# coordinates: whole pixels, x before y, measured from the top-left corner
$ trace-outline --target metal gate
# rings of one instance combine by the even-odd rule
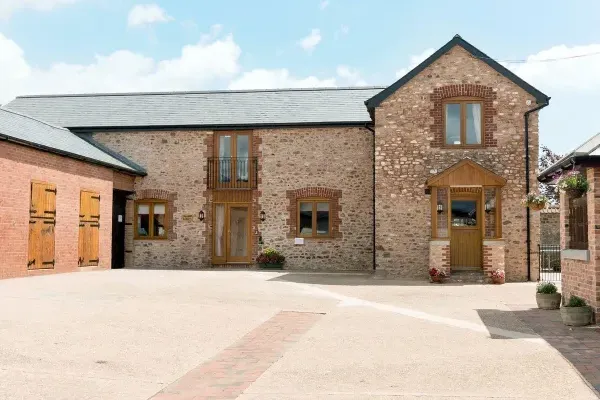
[[[540,281],[560,282],[561,278],[561,268],[560,245],[552,245],[538,244],[539,261]]]

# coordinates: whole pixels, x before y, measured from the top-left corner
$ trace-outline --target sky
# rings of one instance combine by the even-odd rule
[[[540,115],[540,142],[558,153],[566,153],[600,130],[600,17],[600,0],[562,0],[528,1],[500,0],[423,0],[417,1],[381,0],[0,0],[0,104],[5,104],[16,96],[27,94],[308,87],[326,86],[389,85],[458,33],[489,56],[500,61],[518,75],[553,99]],[[560,58],[553,62],[539,61]]]

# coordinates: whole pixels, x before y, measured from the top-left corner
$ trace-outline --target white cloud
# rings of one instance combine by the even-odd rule
[[[293,88],[327,87],[346,86],[355,86],[366,85],[366,83],[361,77],[357,70],[347,66],[342,65],[337,67],[335,76],[323,78],[312,76],[301,78],[292,76],[288,69],[257,69],[244,73],[238,78],[232,81],[229,86],[230,89],[260,89]]]
[[[343,36],[345,36],[349,33],[350,29],[349,26],[342,24],[339,29],[336,30],[334,34],[334,39],[336,39],[336,40]]]
[[[0,0],[0,19],[8,19],[12,14],[18,10],[27,9],[31,9],[39,11],[48,11],[58,6],[75,3],[80,0]]]
[[[566,59],[541,63],[539,60],[544,60],[577,56],[585,54],[600,53],[600,44],[590,44],[586,45],[569,47],[565,45],[554,46],[527,57],[526,63],[518,64],[504,64],[510,69],[527,82],[541,90],[550,92],[554,90],[594,93],[600,91],[600,54],[586,57]]]
[[[428,48],[421,53],[416,55],[411,55],[409,59],[410,62],[408,67],[400,69],[396,73],[396,78],[401,78],[427,58],[435,52],[435,49],[431,48]]]
[[[104,92],[179,90],[188,90],[212,88],[224,85],[240,73],[239,61],[241,50],[230,35],[218,39],[207,34],[196,44],[183,46],[180,56],[172,59],[158,60],[127,50],[120,50],[107,55],[96,55],[94,62],[87,64],[56,63],[45,69],[35,68],[28,63],[22,49],[13,41],[0,34],[0,103],[6,102],[18,95],[31,94],[60,93]]]
[[[319,7],[322,11],[323,10],[328,7],[330,3],[329,0],[322,0],[319,5]]]
[[[287,88],[327,87],[331,87],[336,86],[336,82],[335,78],[320,79],[314,76],[310,76],[305,78],[299,78],[291,76],[289,70],[284,68],[271,70],[263,69],[257,69],[244,73],[238,78],[231,82],[229,86],[230,89],[264,89]]]
[[[322,37],[319,29],[312,29],[311,33],[307,36],[301,39],[298,43],[305,51],[312,52],[317,45],[321,42]]]
[[[336,71],[338,76],[342,81],[344,85],[351,86],[363,86],[367,84],[365,80],[361,76],[357,70],[345,65],[338,66]]]
[[[173,17],[169,16],[166,11],[156,4],[139,4],[134,6],[133,6],[128,15],[128,26],[133,27],[166,22],[173,20]]]

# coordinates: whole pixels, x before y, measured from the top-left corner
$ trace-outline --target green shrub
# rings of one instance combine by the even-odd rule
[[[584,299],[580,297],[573,295],[571,295],[568,301],[565,305],[565,307],[583,307],[587,305]]]
[[[550,282],[542,282],[538,284],[537,289],[537,293],[548,294],[553,294],[557,293],[558,290],[555,284]]]

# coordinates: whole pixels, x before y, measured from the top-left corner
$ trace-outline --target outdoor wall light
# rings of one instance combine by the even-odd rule
[[[198,217],[201,222],[203,222],[205,218],[205,214],[203,210],[200,210]]]
[[[263,222],[265,221],[266,217],[266,213],[263,211],[261,211],[260,214],[260,221]]]
[[[443,205],[442,203],[438,203],[437,206],[437,213],[440,214],[443,212]]]

